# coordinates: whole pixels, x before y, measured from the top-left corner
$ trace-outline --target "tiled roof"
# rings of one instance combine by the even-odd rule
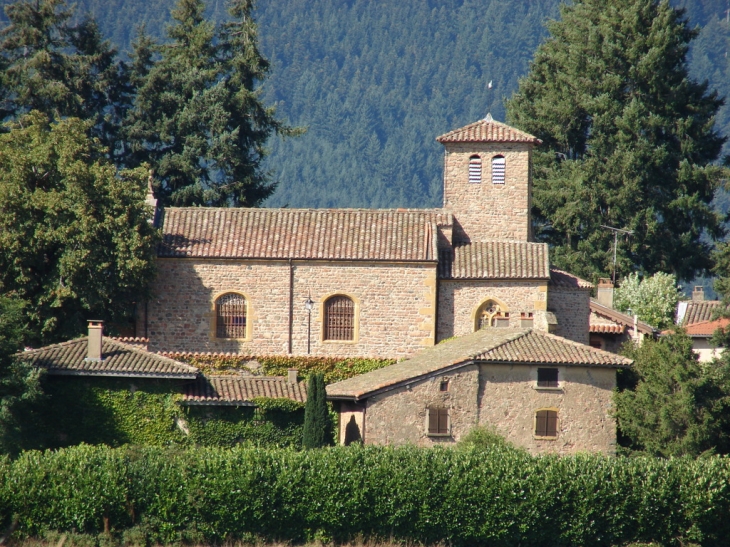
[[[550,275],[548,249],[547,244],[517,241],[491,240],[486,242],[472,243],[456,246],[452,249],[444,249],[439,252],[439,278],[446,279],[548,279]]]
[[[554,268],[550,268],[550,280],[549,285],[556,288],[581,289],[593,289],[593,284],[576,276],[564,271]]]
[[[719,328],[726,328],[730,323],[730,318],[720,318],[712,321],[705,321],[691,324],[686,327],[686,333],[692,337],[710,337]]]
[[[182,402],[187,405],[221,405],[254,406],[253,400],[260,397],[289,399],[299,402],[306,402],[306,387],[305,382],[292,383],[285,377],[271,377],[239,376],[214,376],[210,377],[200,376],[197,381],[187,386]]]
[[[492,120],[488,117],[440,136],[436,140],[441,143],[464,142],[497,142],[501,143],[514,142],[541,144],[541,140],[529,134],[509,126],[503,123]]]
[[[451,214],[439,209],[364,210],[356,209],[286,209],[208,208],[165,208],[162,227],[163,239],[158,248],[158,257],[305,259],[415,261],[436,261],[437,225],[448,225],[453,222]]]
[[[625,331],[625,325],[619,324],[596,313],[591,311],[589,319],[589,333],[612,334],[623,334]]]
[[[47,369],[49,374],[64,375],[114,376],[194,379],[197,375],[198,369],[192,366],[104,337],[102,343],[102,361],[86,361],[88,353],[88,337],[78,339],[23,352],[17,355],[34,366]]]
[[[475,361],[482,362],[535,365],[544,364],[609,367],[613,368],[630,366],[632,361],[620,356],[561,338],[541,331],[526,329],[490,328],[448,341],[422,351],[411,358],[377,370],[327,386],[327,393],[330,398],[360,399],[380,391],[385,391],[408,382],[463,366]]]
[[[601,318],[605,322],[616,325],[621,325],[624,327],[633,328],[634,324],[634,318],[627,314],[601,304],[592,298],[590,302],[591,317],[590,321],[590,332],[614,332],[607,330],[593,330],[594,321],[593,317]],[[640,320],[637,323],[637,330],[643,334],[652,334],[656,329],[651,325]],[[620,332],[624,332],[622,329]]]
[[[149,338],[143,337],[108,337],[111,339],[129,345],[146,350],[149,344]]]
[[[712,320],[714,314],[722,302],[718,300],[713,301],[694,301],[680,302],[678,306],[682,306],[684,304],[686,306],[681,323],[684,327],[695,323],[704,322]]]

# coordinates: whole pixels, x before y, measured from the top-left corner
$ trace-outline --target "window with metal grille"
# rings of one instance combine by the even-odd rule
[[[233,293],[228,293],[219,297],[215,302],[216,324],[216,336],[219,338],[246,338],[246,299],[241,295]]]
[[[428,407],[428,435],[449,435],[449,417],[447,408],[437,407]]]
[[[554,368],[538,368],[537,373],[537,386],[539,387],[558,388],[558,369]]]
[[[481,158],[477,155],[472,155],[469,160],[469,183],[477,184],[481,184],[482,168],[482,162]]]
[[[551,410],[539,410],[536,412],[535,429],[535,436],[542,437],[557,437],[557,411]]]
[[[339,295],[329,298],[325,303],[324,336],[324,340],[354,340],[354,332],[355,316],[354,302],[348,297]]]
[[[502,156],[495,156],[492,160],[492,184],[505,184],[505,158]]]
[[[509,312],[504,309],[500,304],[491,300],[487,300],[480,308],[477,314],[477,330],[490,327],[509,327]]]

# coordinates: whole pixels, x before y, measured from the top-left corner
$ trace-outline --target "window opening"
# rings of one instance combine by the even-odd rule
[[[509,327],[509,312],[503,309],[501,305],[491,300],[489,300],[483,304],[477,315],[477,328],[480,329],[491,327]]]
[[[345,296],[334,296],[326,301],[325,306],[325,325],[324,340],[354,340],[354,302],[349,298]]]
[[[535,436],[542,437],[557,437],[557,412],[552,410],[540,410],[536,412],[536,419]]]
[[[505,158],[502,156],[495,156],[492,160],[492,184],[505,184]]]
[[[477,155],[472,155],[469,160],[469,183],[476,184],[481,184],[482,168],[482,162],[481,158]]]
[[[430,407],[428,410],[428,418],[429,420],[428,433],[436,435],[445,435],[449,434],[448,413],[448,409],[440,407]]]
[[[558,382],[558,368],[538,368],[537,375],[537,387],[555,388],[559,387]]]
[[[216,316],[216,336],[219,338],[246,338],[246,301],[244,297],[238,294],[229,293],[221,296],[217,299],[215,304]]]
[[[440,382],[440,390],[441,392],[445,392],[449,391],[449,380],[447,379],[445,379]]]

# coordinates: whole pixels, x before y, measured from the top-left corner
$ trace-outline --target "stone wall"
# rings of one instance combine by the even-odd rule
[[[406,264],[294,261],[290,267],[288,261],[159,259],[158,275],[153,287],[153,297],[148,304],[148,331],[151,351],[203,351],[259,354],[289,354],[300,355],[307,355],[308,315],[304,304],[309,295],[314,302],[311,314],[310,349],[312,355],[404,357],[435,342],[436,264]],[[228,290],[244,294],[247,302],[248,333],[245,339],[216,339],[213,309],[215,298]],[[323,301],[334,294],[348,295],[356,304],[356,339],[352,341],[323,341]],[[292,313],[291,340],[289,330],[290,298]]]
[[[444,163],[444,207],[452,211],[458,223],[454,228],[454,239],[462,241],[484,241],[490,239],[515,239],[528,242],[531,238],[531,181],[530,166],[532,145],[523,143],[447,143]],[[501,184],[492,184],[492,158],[498,154],[505,156],[505,183]],[[469,158],[477,153],[482,159],[482,175],[480,184],[469,183]]]
[[[443,340],[454,336],[461,336],[474,332],[477,309],[488,299],[493,299],[504,304],[510,313],[510,328],[521,328],[521,312],[534,313],[534,329],[547,330],[544,320],[544,312],[547,302],[547,284],[543,281],[527,280],[523,281],[497,280],[439,280],[439,300],[437,341]]]
[[[571,289],[549,286],[547,309],[556,315],[558,323],[553,334],[584,344],[589,344],[590,293],[590,289]]]
[[[409,386],[395,389],[368,399],[365,415],[364,440],[365,444],[411,444],[422,446],[457,442],[478,424],[492,426],[509,441],[534,453],[572,454],[582,452],[614,453],[616,444],[615,423],[611,415],[612,397],[616,375],[615,369],[579,367],[559,367],[559,388],[537,389],[537,367],[522,365],[470,365],[455,371],[415,382]],[[449,436],[432,436],[428,435],[427,410],[431,405],[449,408],[451,429]],[[555,439],[535,438],[535,412],[541,409],[556,409],[558,414],[558,432]],[[449,392],[440,391],[442,379],[449,379]]]

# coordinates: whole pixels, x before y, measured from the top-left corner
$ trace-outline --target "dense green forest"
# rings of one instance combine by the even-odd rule
[[[342,0],[258,0],[256,15],[262,52],[272,62],[272,73],[262,89],[265,101],[276,106],[279,117],[291,124],[307,128],[307,133],[298,138],[272,140],[268,167],[280,185],[265,205],[301,207],[417,207],[441,205],[441,149],[434,139],[439,134],[492,113],[496,120],[504,120],[504,100],[514,92],[519,78],[525,75],[536,47],[546,36],[545,20],[557,17],[559,1],[435,0],[402,1]],[[685,8],[692,24],[703,28],[691,51],[691,68],[694,79],[707,80],[723,95],[730,95],[728,0],[674,0],[673,5]],[[102,31],[120,51],[127,52],[141,24],[152,35],[161,38],[175,0],[80,0],[77,4],[78,15],[91,14],[99,23]],[[216,21],[225,18],[225,1],[209,0],[208,12]],[[725,134],[730,134],[730,106],[723,107],[717,123]]]

